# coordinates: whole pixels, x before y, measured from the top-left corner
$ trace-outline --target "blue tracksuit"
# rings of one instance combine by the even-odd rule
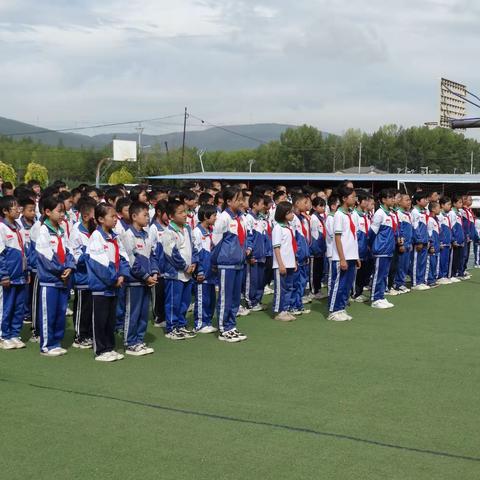
[[[441,243],[440,240],[440,232],[441,228],[439,219],[436,217],[430,216],[428,220],[429,246],[429,262],[427,268],[427,278],[425,283],[429,285],[434,285],[439,277],[440,263],[439,259]]]
[[[413,231],[411,213],[400,209],[398,211],[399,224],[398,229],[398,238],[403,240],[403,245],[405,252],[398,252],[398,265],[394,281],[394,286],[397,290],[400,286],[405,286],[406,282],[406,276],[409,271],[412,252]]]
[[[32,273],[32,269],[34,253],[31,240],[30,233],[32,226],[25,221],[24,217],[20,217],[17,221],[18,226],[20,229],[23,241],[25,253],[27,258],[27,269],[30,274],[30,284],[26,288],[25,299],[24,318],[32,320],[32,302],[33,290]]]
[[[150,289],[145,282],[151,276],[159,273],[153,252],[152,243],[147,231],[144,229],[138,230],[132,225],[125,232],[123,239],[123,243],[129,262],[130,270],[126,280],[125,318],[124,337],[124,342],[127,347],[133,346],[144,343],[144,339],[148,324],[150,293]]]
[[[60,347],[60,343],[64,336],[65,326],[65,317],[69,294],[72,282],[70,276],[68,281],[64,282],[60,277],[66,269],[75,270],[74,258],[68,247],[65,233],[62,228],[56,229],[50,224],[49,220],[45,220],[40,229],[36,245],[37,257],[37,273],[40,287],[39,316],[40,344],[41,351],[46,352],[54,348]]]
[[[186,314],[191,301],[192,285],[192,276],[186,272],[190,265],[194,264],[198,265],[198,253],[193,242],[192,233],[189,226],[185,225],[183,229],[171,222],[162,237],[162,243],[164,252],[165,264],[164,262],[166,327],[167,333],[177,329],[186,327],[187,323]],[[199,275],[204,273],[199,269],[196,269]]]
[[[199,330],[203,327],[212,325],[212,321],[215,308],[216,296],[215,288],[216,282],[216,274],[213,272],[211,263],[212,241],[212,235],[210,231],[206,229],[199,223],[193,232],[193,238],[196,249],[198,253],[198,263],[195,277],[198,277],[198,272],[202,272],[205,279],[201,282],[197,280],[194,284],[194,290],[195,300],[194,309],[195,329]]]
[[[28,275],[27,252],[25,246],[24,238],[17,224],[11,224],[6,220],[3,217],[0,222],[0,280],[10,280],[10,287],[0,287],[0,305],[2,309],[0,317],[0,338],[7,340],[13,338],[19,337],[23,322],[26,299],[26,286]]]
[[[125,285],[117,290],[116,317],[116,322],[115,329],[118,331],[123,331],[124,329],[126,301],[126,289]],[[115,227],[114,232],[118,237],[119,242],[122,242],[125,234],[129,227],[129,224],[122,218],[118,217],[117,225]]]
[[[329,312],[336,312],[343,311],[347,308],[348,300],[354,282],[357,262],[356,260],[347,260],[348,267],[346,271],[342,271],[340,267],[340,261],[332,260],[331,264],[329,298]]]
[[[219,283],[219,300],[217,304],[217,314],[220,332],[226,332],[236,328],[236,317],[240,304],[243,272],[246,256],[246,229],[243,215],[233,212],[228,208],[218,215],[214,226],[212,239],[214,246],[212,254],[212,265],[218,269]]]
[[[412,223],[413,233],[412,242],[413,246],[412,263],[411,269],[412,273],[412,286],[416,286],[425,283],[427,265],[428,249],[428,236],[427,225],[428,213],[416,206],[412,211]],[[423,246],[421,250],[417,251],[416,247],[421,244]]]
[[[294,290],[292,294],[292,306],[293,310],[303,310],[303,304],[302,300],[306,290],[307,284],[309,280],[309,265],[310,251],[311,235],[309,223],[309,219],[304,215],[299,214],[294,216],[294,218],[291,223],[291,226],[294,232],[297,245],[296,260],[297,258],[297,270],[294,274]]]
[[[448,213],[443,213],[443,212],[439,215],[440,227],[440,256],[439,260],[440,264],[439,274],[439,278],[449,278],[451,275],[451,255],[452,233],[452,229],[451,220]]]
[[[395,247],[395,224],[391,214],[384,206],[378,209],[373,218],[369,231],[368,239],[374,260],[374,267],[375,267],[372,285],[372,301],[384,299],[385,293],[387,287],[388,275],[391,261]]]

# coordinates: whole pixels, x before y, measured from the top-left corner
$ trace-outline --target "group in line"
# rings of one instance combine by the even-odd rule
[[[273,318],[286,323],[311,312],[307,304],[328,297],[329,321],[344,321],[353,319],[346,311],[349,301],[370,302],[373,309],[394,307],[384,296],[408,293],[407,276],[413,290],[423,290],[469,278],[467,264],[473,242],[478,267],[479,224],[472,210],[470,195],[439,198],[438,193],[417,191],[412,197],[392,189],[382,190],[376,199],[369,193],[345,181],[334,190],[326,189],[258,186],[251,190],[245,184],[223,185],[219,182],[187,185],[181,190],[165,186],[149,189],[142,184],[128,190],[122,185],[111,186],[105,191],[83,184],[69,191],[65,183],[58,181],[41,191],[39,183],[34,181],[3,192],[0,202],[0,349],[13,350],[27,346],[21,338],[22,323],[31,323],[32,334],[30,341],[39,343],[41,356],[58,357],[68,352],[62,347],[67,313],[72,313],[75,333],[73,348],[93,349],[95,361],[120,361],[125,355],[142,356],[155,352],[144,340],[152,308],[155,327],[164,328],[165,338],[175,341],[218,332],[218,339],[227,343],[239,343],[248,337],[237,329],[237,316],[264,310],[263,295],[273,294]],[[115,350],[115,333],[123,335],[124,354]],[[194,329],[188,327],[187,312],[193,307]],[[73,295],[73,311],[69,312],[69,300]],[[212,325],[216,315],[218,328]]]

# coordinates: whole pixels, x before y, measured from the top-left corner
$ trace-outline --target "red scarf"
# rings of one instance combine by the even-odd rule
[[[295,236],[291,228],[287,226],[286,228],[290,231],[292,244],[292,248],[295,254],[296,254],[298,250],[298,246],[296,241]]]
[[[356,228],[354,223],[351,217],[351,215],[350,213],[346,213],[344,214],[348,217],[350,225],[350,229],[353,236],[356,240]]]
[[[114,239],[107,239],[107,241],[113,244],[115,253],[114,252],[114,256],[115,268],[117,272],[119,270],[120,262],[120,255],[118,242],[116,238],[112,238]]]
[[[61,264],[63,265],[65,262],[66,258],[65,251],[63,245],[62,237],[63,236],[59,235],[57,236],[58,240],[57,249],[57,256],[60,263]]]
[[[397,212],[391,212],[392,223],[392,227],[395,234],[396,231],[398,226],[398,217],[396,213]]]
[[[240,217],[236,217],[237,225],[237,233],[239,242],[241,247],[243,247],[246,238],[245,231],[245,230],[242,224]]]

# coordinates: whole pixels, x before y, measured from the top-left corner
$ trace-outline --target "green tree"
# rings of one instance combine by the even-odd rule
[[[24,178],[24,181],[27,182],[31,180],[35,180],[39,182],[43,188],[48,185],[48,169],[44,166],[34,162],[30,162],[27,166]]]
[[[10,182],[15,185],[16,179],[16,173],[12,165],[9,165],[3,162],[0,162],[0,176],[3,180],[5,182]]]
[[[112,172],[108,180],[109,185],[110,184],[120,184],[118,183],[128,184],[133,183],[134,177],[127,169],[125,166],[120,169]]]

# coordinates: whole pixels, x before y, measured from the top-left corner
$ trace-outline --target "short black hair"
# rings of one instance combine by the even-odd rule
[[[422,191],[418,191],[413,195],[412,200],[416,203],[423,199],[427,199],[428,198],[428,194],[426,192]]]
[[[212,195],[207,192],[203,192],[199,195],[198,199],[198,203],[201,205],[207,204],[209,200],[214,198]]]
[[[96,201],[92,198],[87,196],[82,196],[79,200],[77,204],[77,208],[81,216],[82,215],[94,209],[95,209],[96,205],[97,205]]]
[[[327,201],[327,205],[330,207],[334,205],[338,205],[340,200],[339,201],[339,197],[335,194],[336,195],[331,194]]]
[[[292,201],[293,205],[299,201],[310,198],[309,197],[309,196],[302,192],[296,192],[292,197]]]
[[[181,192],[179,197],[181,202],[183,203],[186,201],[196,200],[197,198],[197,194],[194,192],[190,190],[186,190]]]
[[[70,199],[72,196],[71,192],[67,190],[66,190],[59,192],[58,197],[59,200],[63,202],[66,200]]]
[[[183,202],[181,202],[177,200],[167,202],[166,211],[167,215],[169,218],[174,216],[178,208],[184,206]]]
[[[124,193],[123,192],[120,188],[116,187],[111,187],[106,190],[105,195],[105,199],[109,204],[111,200],[112,201],[115,201],[115,199],[124,197]]]
[[[348,197],[353,193],[355,192],[355,190],[342,184],[337,190],[336,192],[340,200],[340,202],[343,202],[344,199]]]
[[[13,196],[3,196],[5,197],[0,197],[0,216],[5,218],[5,214],[4,210],[10,210],[14,205],[18,204],[17,199]]]
[[[286,195],[286,192],[283,190],[278,190],[280,191],[276,191],[273,196],[273,201],[276,203],[280,197]]]
[[[378,200],[381,202],[383,199],[388,198],[394,198],[396,194],[392,189],[388,188],[381,190],[378,195]]]
[[[282,201],[283,202],[279,202],[276,208],[275,213],[275,221],[277,222],[281,222],[281,223],[285,222],[286,216],[287,214],[293,210],[293,206],[290,202]]]
[[[256,204],[258,205],[261,201],[264,201],[264,194],[254,193],[249,197],[249,207],[253,209],[253,205]]]
[[[24,208],[29,205],[34,205],[35,207],[36,203],[35,200],[33,198],[29,197],[25,196],[27,197],[22,197],[18,202],[21,207]]]
[[[129,209],[129,215],[131,219],[135,213],[136,214],[137,214],[144,210],[148,211],[149,206],[145,203],[140,201],[133,201],[130,206]]]
[[[314,207],[314,208],[319,206],[321,207],[325,207],[326,205],[326,204],[325,200],[321,197],[316,196],[312,201],[312,207]]]
[[[121,197],[117,202],[116,206],[114,207],[119,214],[123,209],[123,208],[128,207],[131,205],[132,201],[129,197]]]
[[[442,196],[439,201],[440,205],[445,205],[447,203],[451,202],[451,201],[450,197],[446,196]]]
[[[129,196],[132,201],[132,202],[137,201],[139,200],[139,196],[142,192],[146,192],[147,190],[146,186],[139,184],[141,185],[137,185],[131,188]]]
[[[201,205],[198,211],[198,218],[199,222],[203,222],[204,220],[209,219],[212,215],[217,214],[217,210],[215,206],[213,205],[207,204],[203,204],[205,205]]]

